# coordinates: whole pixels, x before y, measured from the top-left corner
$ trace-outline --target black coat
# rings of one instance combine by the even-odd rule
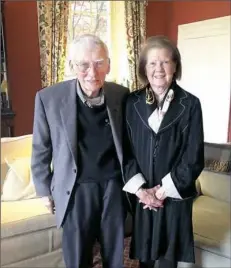
[[[192,204],[193,198],[196,194],[195,182],[204,167],[204,148],[203,129],[201,105],[199,99],[181,88],[175,83],[172,88],[174,91],[174,97],[164,118],[157,134],[149,127],[148,119],[153,111],[146,102],[146,93],[144,89],[131,93],[127,100],[126,111],[126,118],[129,135],[133,151],[139,165],[141,172],[144,176],[147,182],[145,187],[149,188],[159,184],[164,176],[170,173],[173,181],[177,189],[183,200],[170,198],[165,199],[164,208],[156,212],[147,210],[143,210],[142,205],[136,200],[135,218],[131,252],[131,257],[140,259],[144,261],[149,260],[156,260],[162,255],[169,259],[180,261],[194,262],[192,223]]]

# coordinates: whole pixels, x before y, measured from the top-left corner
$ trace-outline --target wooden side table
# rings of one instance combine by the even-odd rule
[[[8,108],[9,109],[2,109],[1,112],[1,137],[13,137],[14,135],[14,120],[15,114],[12,110]]]

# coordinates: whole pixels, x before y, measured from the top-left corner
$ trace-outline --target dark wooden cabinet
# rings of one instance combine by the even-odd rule
[[[1,110],[1,137],[13,137],[14,135],[14,121],[15,113],[9,109],[4,109],[6,110]]]
[[[10,99],[9,82],[8,84],[7,73],[7,56],[5,47],[4,28],[4,1],[1,1],[0,18],[0,37],[1,41],[0,46],[0,79],[1,101],[1,137],[10,137],[14,136],[14,120],[15,114],[12,110]]]

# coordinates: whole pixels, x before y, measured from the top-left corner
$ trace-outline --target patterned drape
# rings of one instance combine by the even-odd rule
[[[64,76],[65,64],[66,51],[67,45],[68,21],[69,9],[69,1],[61,1],[54,0],[50,1],[37,1],[39,33],[40,51],[41,77],[42,84],[42,88],[48,86],[63,80]]]
[[[142,42],[146,39],[146,11],[147,1],[140,1],[125,1],[125,19],[127,34],[126,32],[127,38],[127,51],[129,66],[129,87],[131,91],[137,90],[141,85],[138,79],[137,72],[137,64]]]

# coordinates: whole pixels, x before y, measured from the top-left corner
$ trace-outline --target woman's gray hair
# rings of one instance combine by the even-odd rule
[[[179,51],[176,45],[169,39],[165,36],[159,36],[161,35],[157,36],[153,36],[148,38],[143,45],[141,49],[141,50],[138,63],[138,77],[142,84],[146,85],[149,83],[147,78],[146,71],[147,55],[150,50],[153,49],[157,48],[162,49],[162,48],[166,49],[171,52],[172,56],[172,60],[175,62],[176,66],[176,71],[173,79],[178,80],[180,80],[182,75],[182,69],[181,56]]]
[[[71,52],[69,57],[69,63],[72,70],[73,68],[74,63],[76,63],[76,59],[78,58],[78,53],[82,50],[80,49],[86,48],[95,49],[93,48],[98,47],[102,48],[105,52],[107,56],[108,59],[109,57],[109,52],[107,46],[98,36],[90,34],[85,34],[78,36],[71,44]]]

